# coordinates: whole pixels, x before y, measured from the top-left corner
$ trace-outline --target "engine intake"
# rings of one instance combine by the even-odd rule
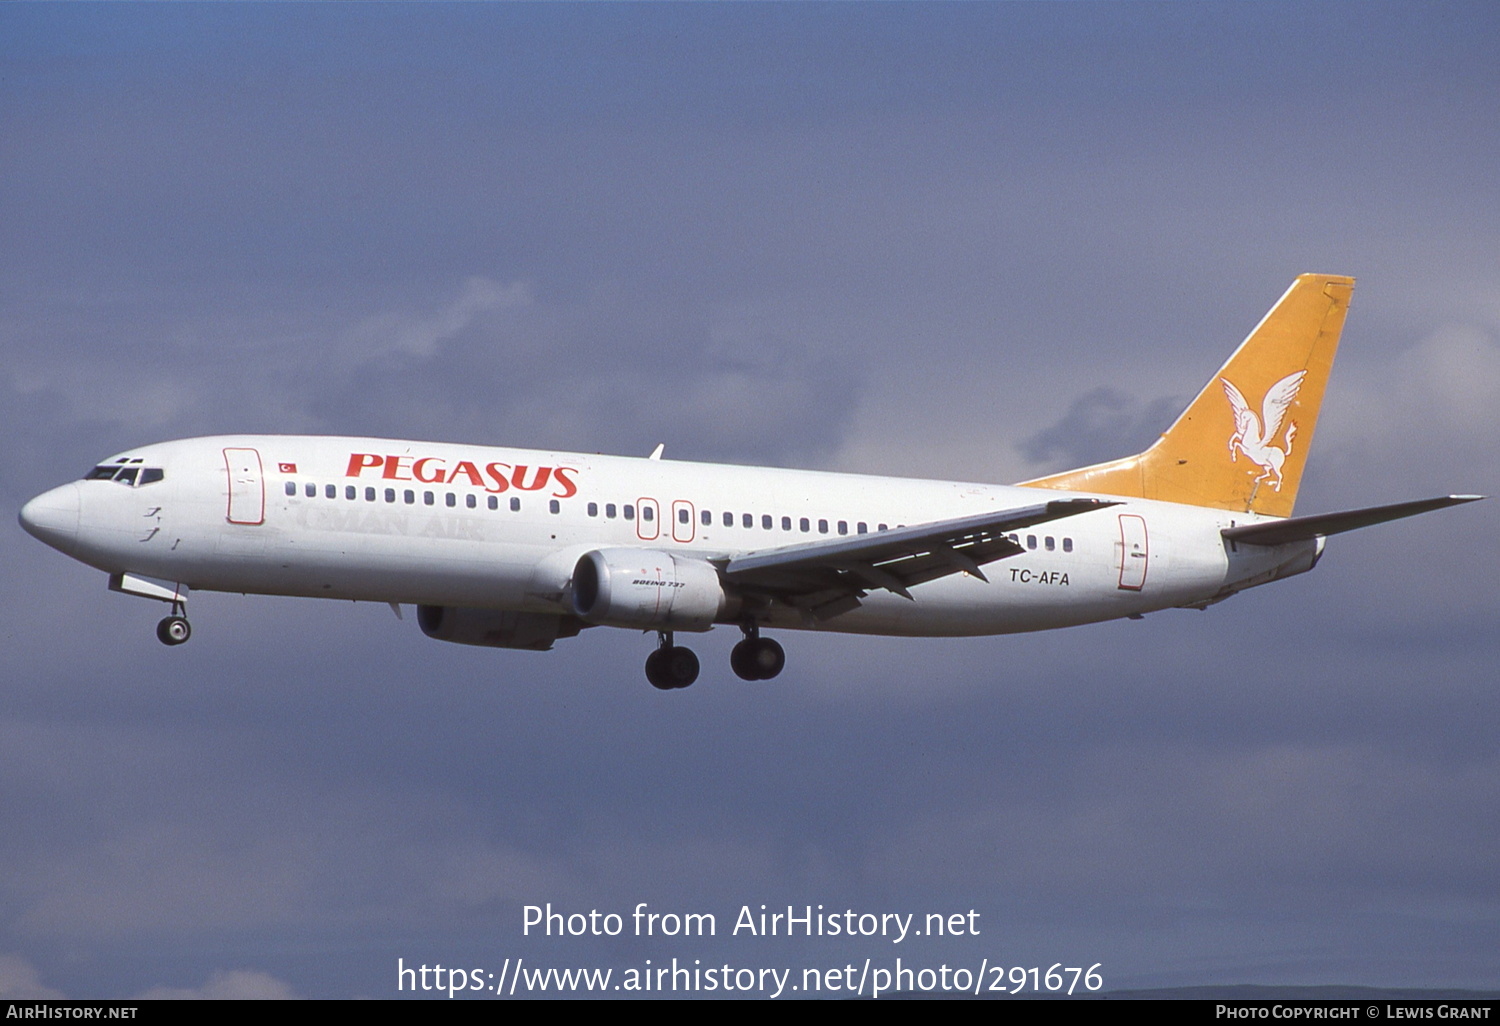
[[[622,548],[588,551],[575,565],[572,581],[572,606],[576,616],[588,623],[608,626],[692,630],[704,630],[731,614],[735,598],[725,591],[716,569],[705,560],[655,550]]]

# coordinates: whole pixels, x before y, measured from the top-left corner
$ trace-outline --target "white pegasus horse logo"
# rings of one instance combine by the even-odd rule
[[[1262,468],[1262,474],[1253,482],[1273,481],[1276,492],[1281,489],[1283,465],[1291,453],[1297,424],[1289,423],[1285,432],[1285,450],[1269,444],[1279,433],[1288,408],[1295,399],[1307,372],[1303,370],[1289,375],[1272,385],[1264,397],[1261,417],[1257,417],[1238,388],[1226,378],[1221,381],[1235,416],[1236,428],[1228,443],[1232,461],[1237,461],[1239,452]]]

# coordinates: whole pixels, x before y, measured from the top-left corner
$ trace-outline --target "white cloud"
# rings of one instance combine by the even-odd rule
[[[1493,437],[1500,433],[1500,347],[1491,331],[1472,326],[1454,326],[1439,330],[1406,352],[1394,364],[1392,376],[1393,396],[1417,423],[1425,416],[1445,431],[1463,433],[1482,431]],[[1399,431],[1400,421],[1386,420],[1384,425]]]
[[[202,986],[194,988],[153,987],[138,996],[142,1000],[289,1000],[297,997],[288,984],[260,971],[244,969],[213,971]]]
[[[1356,501],[1371,499],[1368,477],[1403,482],[1402,492],[1447,491],[1493,492],[1500,483],[1500,332],[1495,326],[1470,323],[1440,327],[1383,363],[1354,364],[1331,386],[1315,446],[1318,476],[1352,492]]]
[[[353,328],[345,340],[344,346],[354,358],[367,360],[383,354],[397,353],[426,358],[434,356],[442,343],[462,333],[484,314],[499,310],[525,307],[532,304],[531,288],[524,282],[501,283],[477,274],[465,280],[457,296],[446,304],[427,314],[388,312],[369,317]]]
[[[0,1000],[56,1000],[64,998],[64,994],[41,983],[37,969],[28,961],[16,955],[0,955]]]

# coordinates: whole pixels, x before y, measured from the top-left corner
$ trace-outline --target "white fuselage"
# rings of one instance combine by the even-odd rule
[[[568,615],[572,572],[581,555],[600,548],[647,548],[712,560],[1022,506],[1073,494],[1029,488],[380,439],[295,436],[226,436],[159,443],[130,451],[107,462],[161,469],[161,479],[145,484],[98,479],[73,482],[33,500],[22,520],[48,543],[103,571],[181,584],[188,589],[304,596]],[[985,565],[986,580],[961,572],[914,586],[911,599],[875,588],[853,609],[819,622],[790,607],[769,610],[760,620],[766,626],[908,636],[983,635],[1053,628],[1212,602],[1234,591],[1311,568],[1322,542],[1231,546],[1219,531],[1264,517],[1133,498],[1013,534],[1026,551]]]

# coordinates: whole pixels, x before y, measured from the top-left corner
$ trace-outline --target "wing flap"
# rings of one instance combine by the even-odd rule
[[[721,568],[726,579],[740,587],[767,592],[822,619],[850,610],[870,590],[884,589],[911,599],[910,587],[963,571],[985,580],[982,565],[1024,551],[1006,533],[1119,504],[1105,499],[1061,499],[1019,508],[911,526],[876,533],[818,541],[732,557]]]

